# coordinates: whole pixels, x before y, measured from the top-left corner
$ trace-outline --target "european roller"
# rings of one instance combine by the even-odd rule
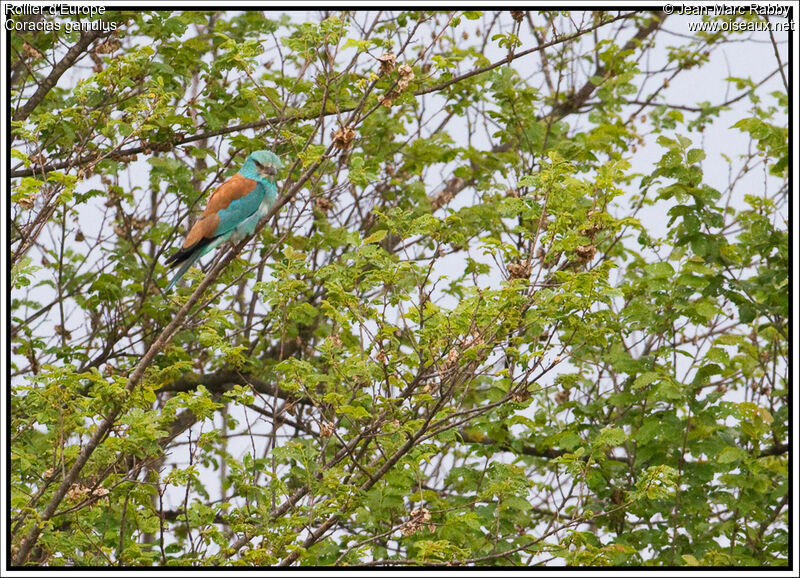
[[[261,218],[265,216],[277,197],[276,176],[282,165],[278,157],[272,151],[262,150],[250,154],[239,171],[213,192],[201,217],[193,226],[186,237],[183,246],[165,261],[170,268],[180,265],[179,269],[165,290],[169,292],[175,284],[196,261],[223,243],[229,240],[237,242],[252,234]]]

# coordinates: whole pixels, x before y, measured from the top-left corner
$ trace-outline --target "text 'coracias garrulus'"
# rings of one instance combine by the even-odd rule
[[[201,217],[190,230],[181,249],[167,259],[166,264],[171,268],[180,265],[179,269],[166,288],[167,293],[190,267],[201,257],[228,240],[238,242],[253,233],[259,220],[265,216],[277,197],[276,176],[282,165],[278,157],[272,151],[260,150],[249,155],[239,172],[222,184],[213,192]]]

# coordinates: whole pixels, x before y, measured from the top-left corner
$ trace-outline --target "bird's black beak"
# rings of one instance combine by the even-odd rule
[[[265,165],[254,159],[253,159],[260,171],[269,176],[277,176],[277,168],[273,165],[269,164]]]

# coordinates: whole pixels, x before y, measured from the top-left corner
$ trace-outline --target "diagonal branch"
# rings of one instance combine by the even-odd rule
[[[550,117],[556,120],[563,118],[580,108],[591,96],[597,87],[590,79],[581,88],[581,89],[542,118]],[[436,211],[455,197],[458,193],[471,184],[471,181],[457,176],[450,179],[445,185],[444,189],[430,198],[432,211]],[[663,23],[667,15],[662,12],[655,14],[648,24],[640,28],[637,32],[623,47],[623,51],[632,50],[645,38],[658,29]],[[488,152],[493,154],[506,152],[511,149],[511,142],[506,142],[493,146]],[[606,72],[603,67],[598,66],[593,76],[604,76]],[[478,171],[480,167],[474,161],[472,165],[473,171]],[[549,43],[534,47],[538,49],[544,48],[553,43]],[[525,51],[517,55],[521,55],[531,51]]]
[[[598,87],[590,78],[585,83],[573,96],[553,110],[552,115],[558,118],[561,118],[577,109],[585,103]],[[632,50],[639,46],[642,41],[660,28],[667,16],[665,12],[655,12],[648,24],[639,28],[635,35],[621,48],[622,52]],[[607,72],[606,68],[598,64],[592,76],[593,77],[604,77]]]
[[[354,111],[356,107],[341,107],[332,112],[303,112],[293,115],[284,115],[209,131],[194,135],[177,138],[172,143],[145,144],[112,152],[104,158],[112,159],[125,157],[154,150],[167,150],[175,147],[205,139],[243,131],[250,129],[257,129],[289,122],[315,119]],[[569,35],[560,36],[554,40],[514,54],[482,67],[477,68],[437,85],[415,91],[414,96],[420,96],[439,91],[447,87],[477,75],[487,72],[532,53],[538,52],[552,46],[570,41],[617,21],[631,17],[635,12],[620,15]],[[71,166],[79,166],[98,158],[97,152],[72,161],[62,161],[41,166],[35,166],[11,171],[8,175],[12,178],[23,177],[53,170],[58,170]],[[655,17],[650,26],[641,29],[634,38],[644,37],[657,27],[666,16],[660,13]],[[626,49],[631,48],[626,44]],[[591,90],[584,100],[590,95]],[[581,102],[575,106],[580,106]]]
[[[415,96],[419,96],[433,92],[437,92],[447,87],[471,77],[490,71],[503,65],[505,65],[519,58],[545,49],[553,46],[574,40],[588,33],[593,32],[602,27],[620,20],[630,18],[635,12],[620,14],[615,17],[600,22],[592,26],[568,35],[559,36],[550,42],[543,43],[529,49],[515,53],[511,53],[506,57],[488,65],[475,69],[434,86],[415,92]]]
[[[92,42],[111,33],[111,29],[107,30],[97,29],[99,30],[90,30],[82,33],[80,39],[69,49],[65,55],[53,68],[48,76],[40,83],[38,88],[34,93],[22,107],[16,111],[12,118],[13,121],[24,121],[30,114],[41,102],[55,85],[59,79],[74,63]]]

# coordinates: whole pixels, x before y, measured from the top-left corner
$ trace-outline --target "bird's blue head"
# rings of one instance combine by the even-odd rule
[[[243,176],[255,180],[266,181],[274,184],[278,171],[282,168],[282,164],[279,158],[273,152],[266,150],[261,150],[251,153],[248,157],[239,172]]]

